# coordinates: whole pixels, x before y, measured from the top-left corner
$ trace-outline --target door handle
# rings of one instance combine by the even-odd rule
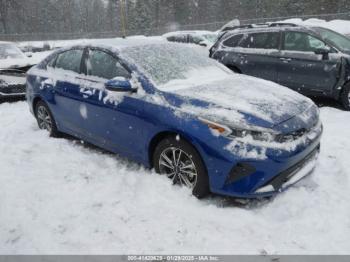
[[[282,58],[284,57],[280,58],[280,60],[286,63],[287,63],[293,60],[290,58]]]
[[[83,87],[81,88],[80,89],[80,93],[84,96],[82,97],[86,98],[90,97],[94,95],[94,91],[92,89]]]

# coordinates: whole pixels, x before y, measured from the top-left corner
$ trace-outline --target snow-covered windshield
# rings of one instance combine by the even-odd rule
[[[334,46],[343,51],[350,51],[350,39],[336,32],[323,28],[317,27],[319,28],[316,28],[317,31],[323,38],[324,39],[334,44]]]
[[[196,48],[184,46],[183,44],[168,43],[166,44],[157,44],[147,45],[128,47],[124,49],[122,53],[136,65],[148,77],[161,89],[166,89],[170,83],[179,82],[193,83],[194,84],[204,78],[208,79],[208,71],[212,77],[214,74],[217,78],[222,78],[231,73],[223,68],[225,67],[219,65],[216,61],[211,59],[203,54],[203,51]]]
[[[9,58],[18,59],[23,58],[25,57],[19,48],[14,45],[10,44],[0,44],[0,59],[5,59]]]
[[[207,35],[203,35],[203,38],[212,43],[215,43],[218,37],[218,35],[216,34],[205,34]]]

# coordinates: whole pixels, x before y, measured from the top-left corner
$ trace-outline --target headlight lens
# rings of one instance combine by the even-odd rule
[[[236,127],[231,125],[227,125],[221,124],[202,118],[200,118],[200,121],[208,126],[214,133],[215,134],[220,135],[234,139],[237,138],[253,137],[251,138],[255,140],[270,142],[275,140],[276,135],[272,130],[270,131],[263,131],[257,130],[243,129],[240,127]]]
[[[251,130],[233,129],[232,128],[233,132],[229,135],[229,137],[234,138],[242,138],[250,136],[253,139],[258,141],[271,142],[275,140],[275,134],[271,132],[263,131]]]
[[[219,135],[228,136],[232,133],[232,130],[228,127],[224,125],[213,122],[209,120],[203,118],[199,118],[200,121],[208,126],[214,133],[215,134]]]

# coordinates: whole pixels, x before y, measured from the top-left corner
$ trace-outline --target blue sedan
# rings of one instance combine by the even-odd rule
[[[311,100],[295,92],[271,82],[233,73],[221,64],[203,55],[202,50],[159,40],[148,40],[144,38],[134,38],[76,46],[58,50],[28,72],[27,77],[27,97],[30,108],[41,129],[47,130],[53,138],[65,133],[140,163],[170,178],[173,183],[187,186],[197,198],[203,198],[210,192],[241,198],[252,198],[270,196],[283,191],[313,171],[319,150],[322,128],[318,109]]]

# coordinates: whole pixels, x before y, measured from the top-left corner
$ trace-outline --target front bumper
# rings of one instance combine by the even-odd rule
[[[26,85],[8,85],[4,86],[0,86],[0,97],[24,97],[26,93]]]
[[[265,154],[266,158],[262,159],[251,157],[238,157],[232,153],[231,158],[216,158],[215,161],[211,161],[211,165],[208,169],[209,176],[211,184],[211,191],[219,194],[241,198],[253,198],[266,197],[274,195],[285,190],[312,172],[315,166],[318,154],[320,150],[320,143],[322,132],[322,126],[307,134],[304,141],[294,148],[290,150],[271,149],[267,149]],[[256,151],[261,150],[257,147]]]
[[[320,149],[320,145],[304,159],[298,163],[284,171],[279,174],[264,185],[257,189],[254,193],[257,196],[263,197],[266,196],[270,196],[286,190],[293,185],[312,173],[316,165]]]

